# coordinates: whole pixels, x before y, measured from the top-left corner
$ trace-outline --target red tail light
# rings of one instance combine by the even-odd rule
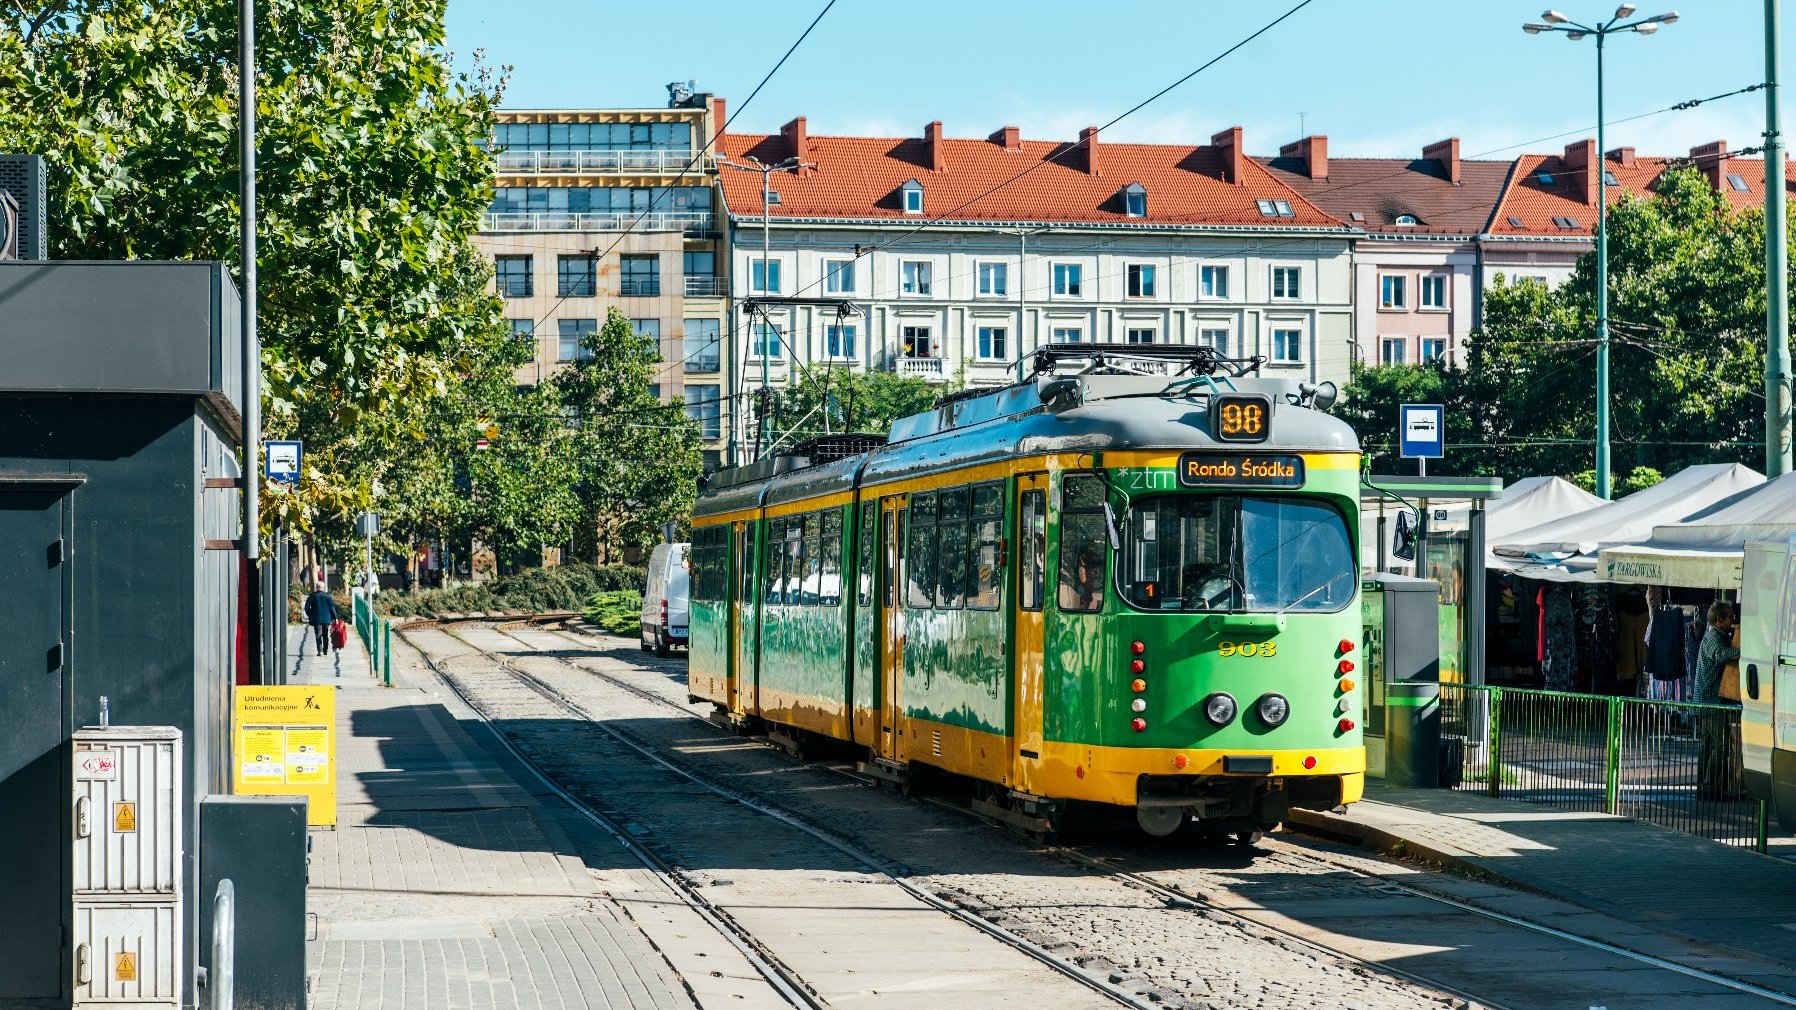
[[[1352,652],[1356,646],[1351,639],[1341,639],[1338,645],[1338,651],[1343,654]]]
[[[660,621],[663,626],[668,626],[669,616],[669,605],[666,599],[660,600]]]
[[[1350,673],[1355,670],[1355,664],[1349,660],[1343,659],[1339,662],[1338,669],[1338,673],[1343,674]]]
[[[1338,724],[1338,730],[1343,733],[1351,731],[1355,728],[1355,723],[1352,719],[1342,718]]]

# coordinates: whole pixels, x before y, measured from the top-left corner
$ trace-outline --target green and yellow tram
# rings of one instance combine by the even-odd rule
[[[852,743],[881,774],[903,778],[922,767],[974,780],[984,803],[1032,823],[1051,823],[1073,802],[1132,808],[1145,831],[1164,836],[1187,824],[1244,838],[1283,819],[1290,805],[1328,809],[1360,798],[1365,767],[1359,713],[1358,443],[1349,425],[1325,413],[1333,387],[1246,376],[1260,362],[1227,360],[1208,349],[1083,344],[1043,348],[1033,378],[1001,389],[968,391],[894,425],[889,439],[836,435],[710,478],[694,513],[689,691],[735,725]]]

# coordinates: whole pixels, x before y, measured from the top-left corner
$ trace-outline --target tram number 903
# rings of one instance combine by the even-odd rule
[[[1228,657],[1238,656],[1247,657],[1272,657],[1276,655],[1276,641],[1269,640],[1261,642],[1248,641],[1244,642],[1222,641],[1219,645],[1218,652],[1221,657]]]
[[[1264,442],[1268,439],[1271,401],[1262,395],[1223,395],[1215,398],[1211,410],[1214,436],[1219,442]]]

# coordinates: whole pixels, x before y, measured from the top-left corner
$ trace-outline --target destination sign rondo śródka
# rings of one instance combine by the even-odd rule
[[[1304,465],[1301,456],[1294,454],[1187,452],[1179,457],[1178,474],[1180,485],[1188,487],[1232,486],[1236,487],[1299,488],[1304,484]]]

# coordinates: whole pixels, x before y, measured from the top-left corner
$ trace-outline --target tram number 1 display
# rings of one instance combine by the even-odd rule
[[[1265,442],[1269,436],[1272,407],[1269,396],[1248,394],[1228,394],[1214,397],[1211,404],[1211,414],[1214,438],[1222,442],[1247,443]]]

